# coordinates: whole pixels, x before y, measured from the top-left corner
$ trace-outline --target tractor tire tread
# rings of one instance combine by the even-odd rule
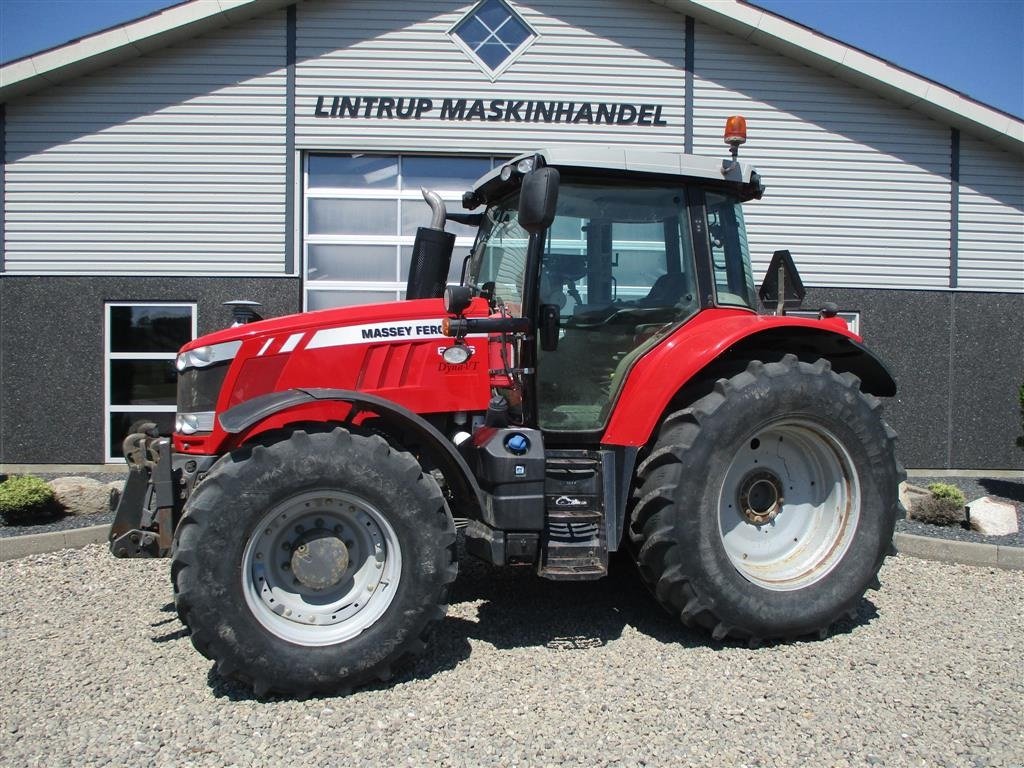
[[[258,700],[274,695],[298,698],[319,694],[344,694],[361,685],[390,679],[395,669],[403,667],[425,650],[434,627],[446,614],[450,588],[459,573],[454,523],[435,479],[421,470],[415,458],[407,452],[394,450],[382,437],[352,435],[345,429],[337,428],[332,431],[311,435],[303,430],[295,430],[285,439],[286,450],[304,452],[323,450],[327,446],[314,446],[313,438],[326,443],[332,451],[357,450],[364,443],[375,463],[388,462],[402,482],[416,486],[425,509],[430,511],[444,562],[437,569],[437,580],[430,603],[423,608],[417,621],[422,625],[393,654],[351,676],[312,684],[307,681],[284,680],[259,673],[258,667],[247,666],[239,660],[229,632],[214,632],[192,626],[189,621],[197,602],[202,601],[207,612],[211,598],[208,585],[201,583],[196,564],[199,544],[207,534],[212,518],[206,511],[196,512],[188,506],[173,540],[171,569],[175,606],[196,650],[214,663],[218,676],[250,688]],[[249,462],[260,471],[272,470],[274,465],[272,447],[255,445],[241,448],[223,457],[213,466],[201,485],[204,496],[224,497],[241,490],[243,475]]]
[[[739,638],[753,647],[769,640],[789,641],[804,636],[827,636],[835,622],[857,614],[857,600],[838,606],[832,619],[810,631],[770,633],[759,633],[746,628],[731,625],[716,614],[716,596],[701,593],[681,552],[671,524],[671,518],[682,497],[679,490],[688,470],[686,454],[703,438],[704,426],[740,392],[768,378],[798,374],[830,377],[853,396],[864,400],[869,410],[875,413],[882,403],[878,399],[860,390],[860,380],[851,374],[838,374],[832,371],[830,363],[822,359],[812,364],[799,361],[795,355],[788,354],[778,362],[752,361],[744,371],[729,379],[719,379],[711,392],[685,408],[666,416],[649,454],[638,467],[627,541],[632,549],[639,572],[656,599],[685,625],[709,631],[716,642]],[[901,481],[905,476],[904,468],[894,461],[896,432],[882,421],[886,444],[883,452],[891,458]],[[875,574],[892,550],[888,545],[883,548],[874,565]],[[888,516],[894,522],[899,504],[895,494]],[[878,589],[877,574],[866,585],[866,589]]]

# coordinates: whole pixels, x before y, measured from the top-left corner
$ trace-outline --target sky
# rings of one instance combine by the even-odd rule
[[[852,45],[1001,110],[1024,119],[1024,0],[756,0],[756,5]],[[0,61],[5,62],[46,49],[99,30],[142,16],[177,3],[167,0],[0,0]]]

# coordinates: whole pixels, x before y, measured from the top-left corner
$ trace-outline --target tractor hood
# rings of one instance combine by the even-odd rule
[[[398,323],[404,320],[419,320],[433,316],[439,321],[446,316],[441,298],[415,300],[326,309],[278,317],[223,329],[198,337],[184,345],[180,351],[185,352],[206,346],[236,341],[244,342],[258,338],[277,337],[290,337],[294,334],[314,333],[319,330],[348,326],[360,326],[387,323]],[[478,313],[487,314],[485,305]],[[468,314],[477,314],[472,308]]]
[[[418,414],[484,410],[490,397],[487,337],[476,337],[464,342],[470,354],[459,364],[448,363],[443,353],[457,341],[443,334],[442,323],[447,316],[441,299],[434,298],[322,310],[245,324],[202,336],[183,347],[176,360],[178,372],[178,423],[174,442],[177,451],[210,454],[223,450],[227,436],[215,417],[255,398],[295,390],[326,389],[345,390],[383,398]],[[338,405],[299,409],[288,417],[319,421],[339,421]],[[488,311],[485,299],[474,299],[466,314],[485,317]]]

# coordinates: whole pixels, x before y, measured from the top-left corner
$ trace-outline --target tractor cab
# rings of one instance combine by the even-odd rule
[[[520,347],[521,367],[537,369],[535,378],[527,377],[526,421],[552,433],[595,433],[603,430],[630,366],[676,328],[705,308],[724,307],[754,312],[756,301],[741,203],[763,193],[757,172],[734,161],[723,164],[688,156],[638,151],[621,152],[619,162],[609,162],[608,151],[566,149],[521,156],[481,179],[464,201],[470,206],[486,203],[465,281],[475,294],[486,296],[498,313],[534,320],[540,341],[536,348]],[[532,234],[521,222],[521,211],[546,207]],[[546,173],[544,185],[529,185],[528,178]]]

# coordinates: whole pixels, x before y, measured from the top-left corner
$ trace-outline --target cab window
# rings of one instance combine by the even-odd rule
[[[560,188],[556,218],[548,233],[541,264],[540,304],[557,306],[560,316],[560,336],[557,350],[538,353],[539,414],[542,428],[554,431],[582,431],[600,429],[606,422],[610,406],[632,362],[654,345],[667,331],[696,312],[698,306],[693,254],[685,189],[665,186],[603,186],[564,182]]]
[[[708,192],[705,196],[709,245],[712,258],[717,303],[721,305],[738,306],[756,309],[756,296],[750,264],[750,259],[741,204],[734,199],[717,193]]]

